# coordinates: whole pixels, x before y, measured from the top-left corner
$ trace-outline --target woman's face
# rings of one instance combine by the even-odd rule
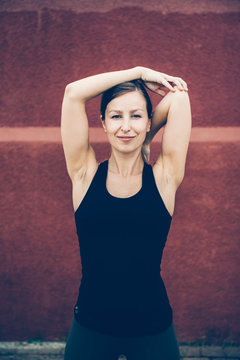
[[[141,148],[146,136],[146,132],[150,131],[151,121],[148,116],[145,97],[138,91],[133,91],[124,94],[114,99],[108,103],[105,113],[105,121],[102,122],[109,141],[112,147],[121,152],[127,153],[139,149],[141,152]]]

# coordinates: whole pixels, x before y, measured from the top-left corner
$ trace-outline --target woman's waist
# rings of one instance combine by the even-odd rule
[[[141,307],[156,306],[159,304],[168,303],[168,299],[167,292],[160,274],[159,274],[157,278],[149,278],[151,279],[141,278],[133,279],[129,278],[127,279],[123,277],[120,279],[102,279],[102,281],[95,281],[90,278],[83,278],[79,289],[79,298],[89,304],[96,304],[102,306],[108,306],[128,308],[132,306],[134,308],[137,306]]]

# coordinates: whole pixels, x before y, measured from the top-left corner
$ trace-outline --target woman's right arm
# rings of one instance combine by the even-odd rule
[[[86,173],[87,169],[90,164],[96,163],[95,153],[89,142],[89,131],[88,120],[85,108],[85,104],[88,100],[93,98],[112,87],[123,82],[141,78],[141,67],[138,66],[130,69],[104,73],[92,76],[70,83],[66,86],[62,104],[61,123],[61,133],[68,174],[72,180],[77,176],[83,177]]]

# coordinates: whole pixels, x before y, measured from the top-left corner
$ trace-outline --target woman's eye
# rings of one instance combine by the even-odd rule
[[[119,115],[114,115],[110,117],[112,118],[116,118],[117,119],[122,117]],[[133,114],[135,115],[131,115],[136,118],[140,118],[142,116],[138,114]]]

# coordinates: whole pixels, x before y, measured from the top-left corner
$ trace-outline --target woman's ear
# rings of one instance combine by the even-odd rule
[[[107,132],[105,125],[105,120],[102,120],[102,115],[100,115],[100,117],[104,131],[105,132]]]

